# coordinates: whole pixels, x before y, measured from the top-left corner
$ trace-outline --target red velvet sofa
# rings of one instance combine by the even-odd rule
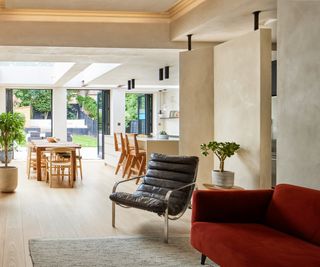
[[[251,267],[276,267],[281,266],[320,267],[320,191],[286,184],[277,185],[275,190],[214,191],[207,191],[199,190],[194,192],[193,201],[191,237],[191,243],[193,247],[202,253],[201,264],[205,263],[206,257],[223,267]]]

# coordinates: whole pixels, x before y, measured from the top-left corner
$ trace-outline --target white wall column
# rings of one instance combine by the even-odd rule
[[[0,113],[6,112],[6,88],[0,88]]]
[[[110,114],[110,133],[112,134],[115,132],[120,132],[124,133],[125,131],[125,95],[126,91],[122,89],[114,89],[116,90],[111,90],[110,95],[111,93]]]
[[[52,108],[53,118],[53,136],[58,138],[62,141],[67,141],[67,89],[63,88],[54,88],[53,91],[53,104]]]

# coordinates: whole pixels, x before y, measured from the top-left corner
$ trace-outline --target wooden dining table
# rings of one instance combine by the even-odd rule
[[[49,148],[73,148],[77,149],[82,147],[78,144],[77,144],[70,142],[60,142],[60,141],[55,143],[49,142],[46,140],[33,140],[32,143],[34,146],[36,150],[36,161],[37,169],[36,167],[37,180],[40,181],[42,180],[41,165],[41,152]],[[71,153],[71,178],[74,182],[76,175],[76,153],[74,149]]]

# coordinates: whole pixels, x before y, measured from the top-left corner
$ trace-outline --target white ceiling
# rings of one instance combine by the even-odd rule
[[[64,0],[66,1],[58,0],[5,0],[5,8],[24,9],[53,9],[76,10],[88,10],[111,11],[117,11],[140,12],[164,12],[168,10],[178,2],[181,0]]]
[[[13,62],[67,62],[74,63],[73,67],[65,72],[59,80],[47,86],[65,86],[76,77],[82,77],[81,73],[95,63],[118,64],[115,68],[101,72],[87,83],[87,87],[91,86],[105,88],[126,86],[129,79],[136,79],[136,88],[163,89],[176,88],[179,84],[179,49],[128,49],[104,48],[48,47],[28,47],[0,46],[0,61]],[[205,0],[184,16],[173,19],[170,30],[174,41],[186,41],[186,34],[192,33],[194,41],[216,42],[229,40],[253,30],[253,18],[252,11],[261,10],[260,21],[260,27],[272,27],[274,43],[276,39],[276,0]],[[63,10],[89,10],[112,11],[143,12],[155,12],[160,13],[168,10],[180,1],[174,0],[70,0],[63,1],[55,0],[4,0],[6,8],[47,9],[63,9],[60,14],[63,14]],[[158,69],[170,65],[170,80],[158,81]],[[23,85],[18,83],[1,84],[0,79],[0,86],[8,86]]]
[[[228,0],[210,0],[201,4],[184,17],[182,17],[172,22],[172,36],[176,42],[185,40],[186,34],[193,33],[193,41],[216,42],[222,42],[236,38],[253,30],[254,26],[254,17],[252,13],[257,10],[261,11],[259,21],[260,26],[270,28],[269,22],[277,18],[277,0]],[[273,41],[276,41],[276,31],[274,31],[273,37]]]
[[[80,74],[94,64],[99,63],[120,64],[112,68],[107,68],[96,77],[85,83],[87,88],[91,87],[98,88],[116,88],[121,85],[125,87],[129,79],[136,79],[136,89],[140,88],[153,90],[164,89],[177,88],[179,83],[179,72],[178,68],[179,62],[179,52],[182,50],[170,49],[137,49],[91,48],[63,48],[59,47],[55,48],[43,47],[0,47],[0,61],[11,62],[17,61],[20,62],[70,62],[75,63],[69,72],[66,68],[64,75],[56,83],[47,84],[47,87],[62,86],[67,86],[70,81],[77,76],[84,77],[85,73]],[[158,78],[159,69],[170,65],[170,79],[161,81]],[[15,82],[7,83],[0,83],[0,86],[25,86],[26,84],[20,83],[18,78]],[[28,86],[39,87],[37,83],[32,84],[28,83]],[[77,87],[79,80],[72,84]]]

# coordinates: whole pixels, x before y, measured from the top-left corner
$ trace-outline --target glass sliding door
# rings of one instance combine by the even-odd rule
[[[153,125],[153,94],[126,94],[126,133],[133,133],[144,134],[148,135],[152,133]]]
[[[97,140],[98,144],[97,149],[98,156],[100,159],[104,159],[104,135],[109,135],[110,133],[110,91],[108,90],[104,90],[106,91],[101,91],[97,96],[98,102],[97,100],[98,106],[98,133]]]

